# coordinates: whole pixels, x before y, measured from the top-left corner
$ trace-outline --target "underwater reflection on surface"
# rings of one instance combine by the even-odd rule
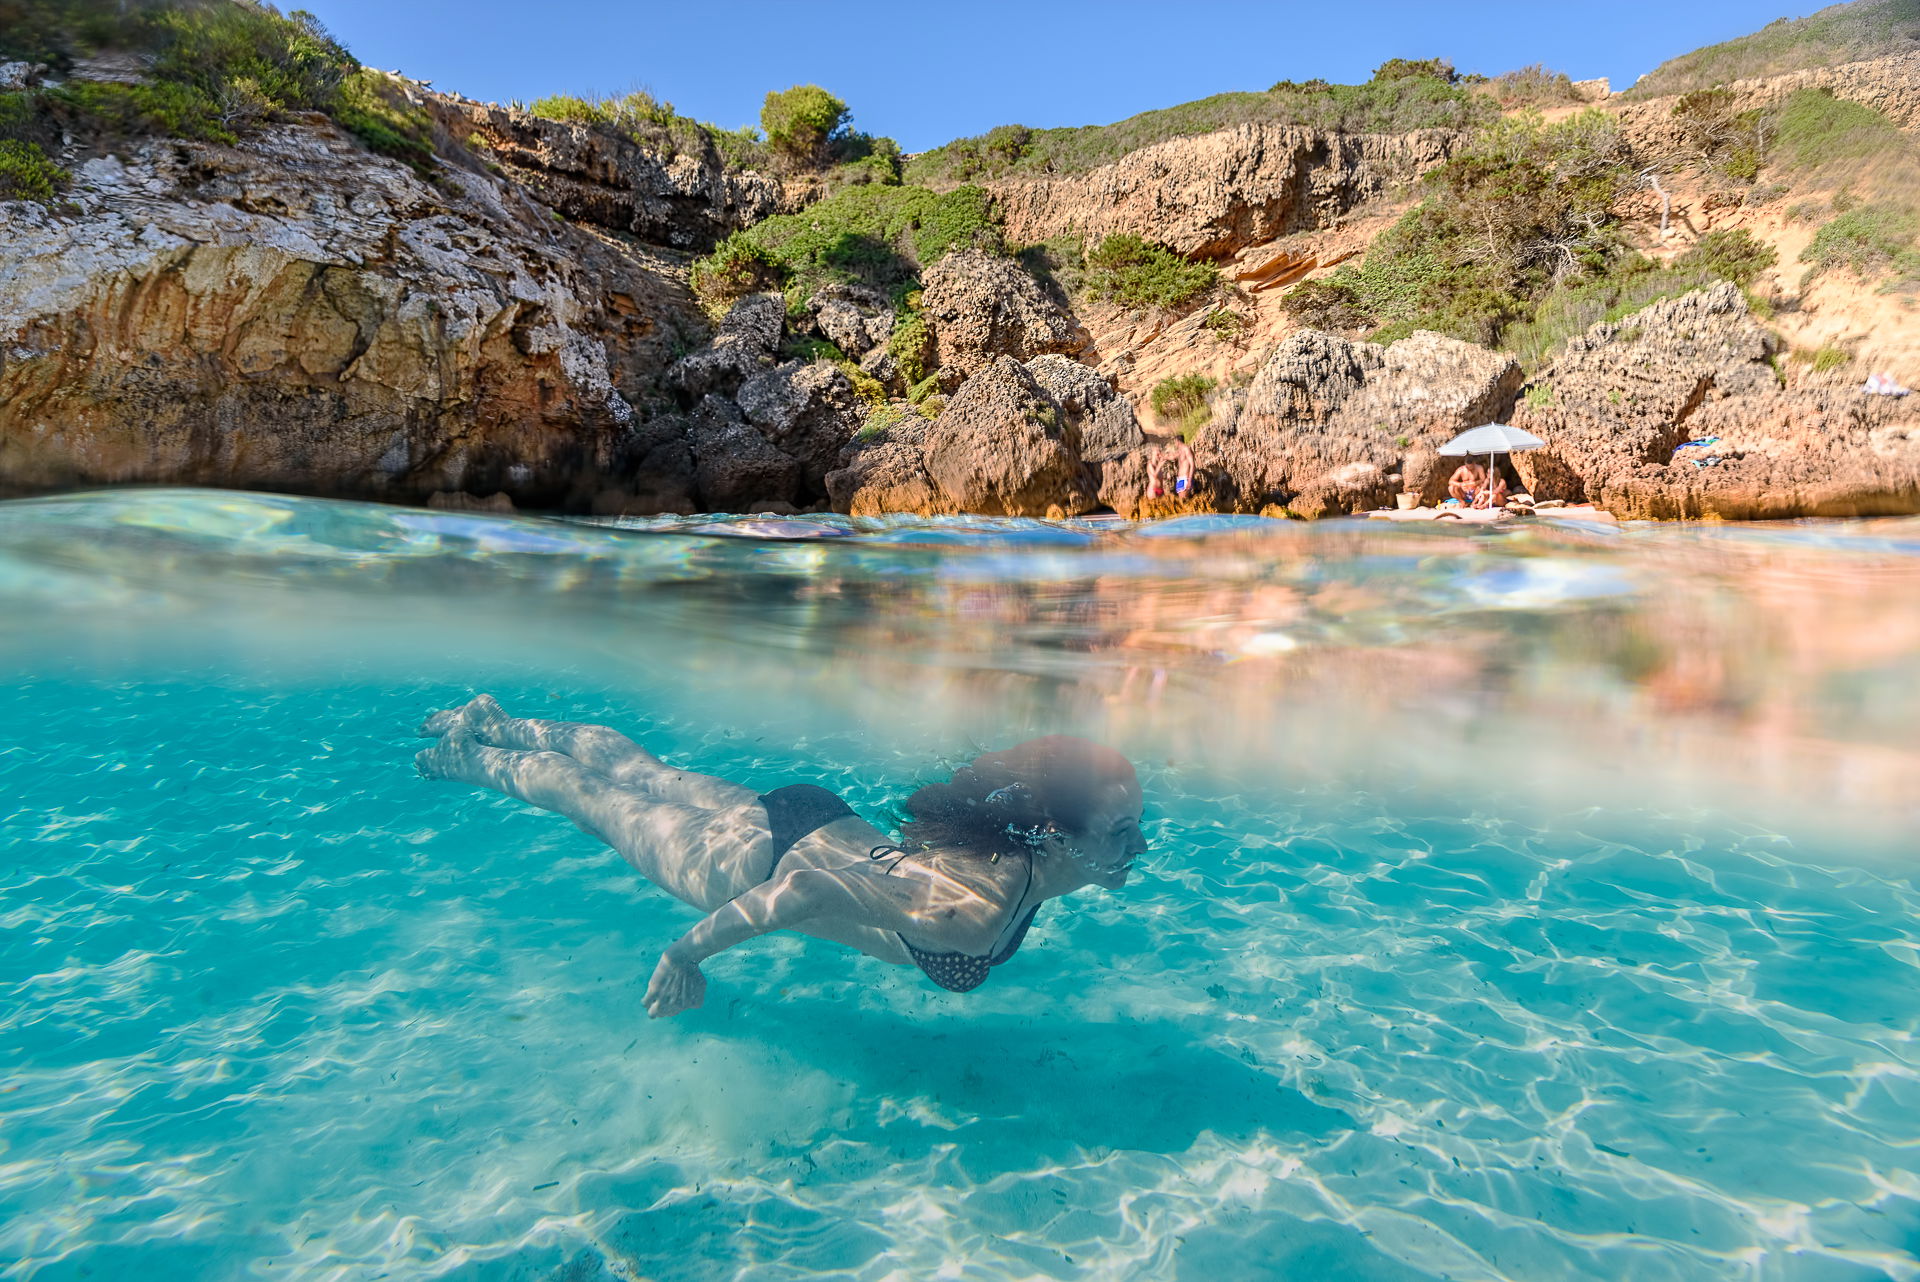
[[[158,490],[0,505],[1,693],[0,922],[0,1258],[27,1276],[887,1277],[1920,1278],[1920,943],[1910,835],[1920,792],[1920,523],[1436,532],[1218,519],[1143,528],[1003,522],[778,522],[693,533],[694,519],[627,528]],[[768,938],[713,963],[707,1009],[649,1026],[637,1001],[655,956],[689,917],[563,821],[414,779],[412,725],[479,688],[533,714],[611,723],[671,760],[761,786],[817,781],[884,826],[910,784],[979,749],[1059,731],[1106,741],[1140,764],[1153,849],[1139,883],[1043,918],[1017,960],[964,998],[829,945]]]

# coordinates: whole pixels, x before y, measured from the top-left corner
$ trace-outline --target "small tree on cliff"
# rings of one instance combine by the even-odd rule
[[[761,124],[769,143],[783,160],[796,167],[821,167],[828,161],[831,144],[845,131],[850,114],[846,103],[817,85],[799,85],[784,91],[772,91],[767,94],[761,114]]]

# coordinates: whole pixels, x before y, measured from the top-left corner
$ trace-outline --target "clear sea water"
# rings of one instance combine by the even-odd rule
[[[0,503],[0,1274],[26,1279],[1203,1279],[1637,1279],[1841,1282],[1920,1279],[1920,522],[1452,531],[1222,519],[1157,524],[671,520],[594,525],[187,491],[135,491]],[[1125,892],[1087,891],[1044,911],[1019,956],[967,996],[824,943],[770,936],[712,960],[704,1009],[649,1023],[639,1001],[657,954],[693,917],[560,817],[413,773],[420,717],[487,689],[517,713],[612,723],[673,761],[756,785],[825,783],[883,826],[908,787],[983,749],[1054,731],[1100,738],[1139,764],[1153,852]]]

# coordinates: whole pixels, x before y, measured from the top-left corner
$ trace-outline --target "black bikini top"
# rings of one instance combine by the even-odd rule
[[[1036,903],[1020,918],[1006,944],[988,957],[955,952],[928,952],[918,949],[902,936],[898,936],[916,965],[941,988],[955,992],[966,992],[981,986],[989,976],[990,969],[1007,961],[1019,948],[1041,905]],[[1021,899],[1031,892],[1034,864],[1029,856],[1027,881]]]

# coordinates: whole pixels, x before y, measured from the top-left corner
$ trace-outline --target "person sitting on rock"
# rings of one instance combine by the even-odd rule
[[[1141,831],[1142,793],[1134,769],[1122,754],[1083,739],[1054,735],[981,755],[943,782],[922,787],[908,796],[901,843],[895,843],[824,788],[803,782],[760,794],[737,783],[672,767],[626,737],[606,726],[515,718],[483,694],[464,706],[429,716],[420,733],[438,740],[414,758],[422,776],[477,785],[563,815],[613,848],[647,880],[706,915],[662,953],[643,998],[650,1017],[669,1016],[701,1005],[704,997],[703,960],[754,937],[785,928],[854,948],[893,965],[918,967],[943,989],[968,992],[1014,954],[1043,902],[1093,885],[1119,891],[1146,844]]]
[[[1448,483],[1449,496],[1463,503],[1471,503],[1484,485],[1487,477],[1486,469],[1478,463],[1469,461],[1462,464],[1451,477]]]

